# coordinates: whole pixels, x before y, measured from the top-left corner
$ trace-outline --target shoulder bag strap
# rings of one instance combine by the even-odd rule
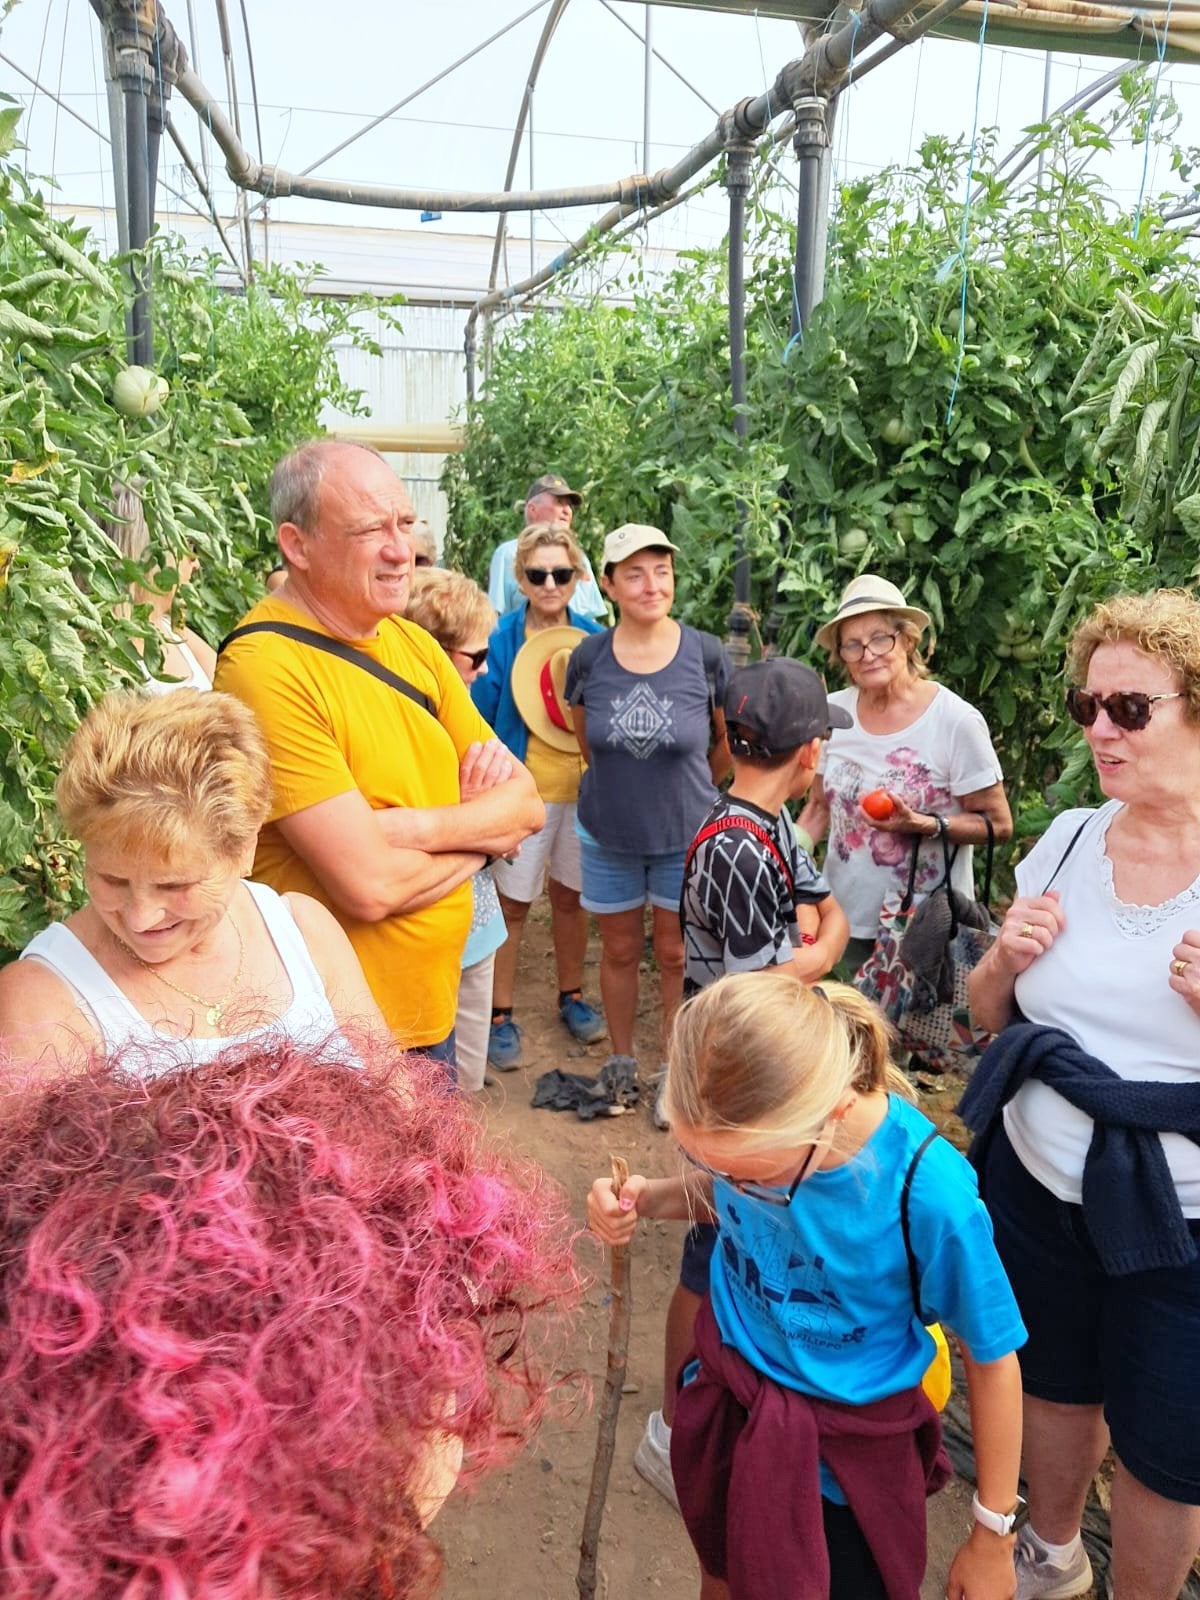
[[[1047,893],[1060,872],[1095,813],[1089,813],[1074,833],[1058,863],[1042,891],[1043,894]]]
[[[273,633],[322,651],[363,670],[417,704],[436,719],[436,706],[429,696],[386,666],[342,641],[302,626],[284,622],[263,621],[245,625],[235,629],[223,639],[218,647],[218,655],[239,638],[256,633]]]
[[[587,677],[593,667],[605,640],[611,634],[609,629],[601,628],[597,632],[586,635],[575,648],[574,656],[578,663],[577,672],[576,694],[580,695],[585,685]]]
[[[920,1304],[920,1278],[919,1269],[911,1239],[909,1212],[910,1204],[910,1193],[918,1165],[928,1147],[938,1136],[936,1129],[930,1131],[913,1154],[904,1179],[900,1200],[900,1221],[907,1260],[911,1294],[914,1312],[924,1325],[927,1321]]]
[[[915,894],[915,887],[920,848],[922,840],[922,835],[915,835],[913,838],[907,887],[898,908],[901,913],[906,913],[911,910]]]

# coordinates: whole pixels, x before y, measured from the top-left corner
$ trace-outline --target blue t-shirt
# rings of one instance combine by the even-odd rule
[[[900,1216],[900,1191],[912,1157],[932,1125],[915,1107],[890,1095],[887,1116],[852,1160],[806,1177],[788,1209],[746,1197],[719,1180],[713,1185],[721,1232],[711,1266],[711,1302],[722,1338],[772,1381],[817,1397],[852,1404],[867,1404],[918,1385],[934,1354],[934,1342],[914,1311]],[[1027,1335],[993,1242],[992,1225],[978,1194],[975,1172],[954,1148],[940,1138],[927,1147],[916,1170],[909,1201],[910,1237],[921,1275],[921,1310],[959,1335],[977,1362],[993,1361],[1023,1345]]]
[[[647,674],[629,673],[615,658],[611,633],[605,633],[585,674],[581,671],[579,646],[568,664],[565,692],[569,704],[584,706],[591,761],[581,779],[577,815],[583,828],[606,850],[637,855],[660,855],[685,850],[717,797],[708,761],[713,705],[722,705],[729,674],[728,659],[716,640],[711,641],[714,663],[711,686],[705,663],[704,635],[683,624],[676,655],[659,671]]]

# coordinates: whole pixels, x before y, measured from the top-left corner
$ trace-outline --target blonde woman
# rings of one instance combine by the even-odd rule
[[[1110,1445],[1117,1460],[1112,1487],[1112,1576],[1118,1600],[1176,1600],[1200,1544],[1200,934],[1200,604],[1190,593],[1167,591],[1117,597],[1099,606],[1079,625],[1069,649],[1066,709],[1090,747],[1104,804],[1059,815],[1016,870],[1017,894],[994,945],[968,981],[973,1015],[998,1038],[981,1062],[961,1111],[982,1139],[974,1152],[1000,1251],[1031,1333],[1021,1357],[1030,1520],[1018,1548],[1021,1599],[1089,1594],[1093,1572],[1080,1538],[1080,1520],[1094,1474]]]
[[[174,695],[110,694],[91,709],[67,747],[56,791],[61,821],[83,845],[87,902],[79,911],[35,936],[18,960],[0,971],[0,1043],[13,1060],[51,1069],[56,1059],[80,1061],[93,1051],[122,1052],[127,1064],[140,1059],[148,1073],[210,1061],[229,1045],[275,1032],[316,1045],[346,1026],[384,1027],[347,937],[330,913],[313,899],[244,881],[270,801],[270,769],[264,742],[252,713],[230,696],[183,688]]]
[[[548,887],[560,1017],[574,1037],[588,1044],[605,1036],[604,1017],[583,997],[582,984],[588,920],[580,904],[582,877],[575,811],[584,763],[575,736],[553,742],[529,726],[513,692],[513,666],[524,645],[556,629],[568,646],[601,627],[570,604],[587,565],[581,549],[565,523],[537,522],[526,526],[516,543],[515,570],[524,603],[504,616],[489,641],[489,671],[471,687],[476,707],[515,756],[529,768],[546,808],[546,824],[540,833],[524,842],[514,862],[495,862],[494,871],[509,937],[497,955],[488,1059],[499,1070],[513,1070],[521,1060],[520,1028],[514,1019],[514,993],[520,946],[530,905]]]
[[[459,1087],[471,1093],[481,1090],[485,1084],[496,952],[504,942],[507,930],[490,867],[483,867],[471,879],[474,898],[472,922],[463,954],[455,1022],[456,1062]],[[414,574],[406,616],[436,638],[468,689],[488,672],[489,637],[497,615],[480,587],[465,575],[431,566]]]
[[[681,1177],[631,1178],[617,1198],[609,1180],[595,1183],[588,1199],[588,1225],[606,1244],[629,1243],[639,1218],[716,1217],[721,1236],[711,1264],[710,1295],[696,1321],[696,1358],[681,1371],[670,1454],[680,1508],[702,1565],[701,1600],[794,1600],[799,1593],[839,1600],[918,1600],[925,1563],[925,1498],[948,1477],[937,1415],[920,1386],[935,1349],[925,1323],[941,1320],[960,1336],[974,1422],[978,1489],[973,1530],[954,1558],[946,1591],[949,1600],[1013,1600],[1013,1528],[1019,1519],[1019,1372],[1014,1351],[1025,1335],[969,1165],[907,1100],[880,1014],[854,990],[840,985],[808,988],[763,971],[724,977],[683,1006],[674,1030],[663,1106],[684,1161]]]

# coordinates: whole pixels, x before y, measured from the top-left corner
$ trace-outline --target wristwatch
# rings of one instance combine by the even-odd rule
[[[972,1498],[972,1512],[975,1521],[996,1534],[1006,1536],[1015,1532],[1028,1521],[1028,1509],[1026,1500],[1018,1495],[1014,1509],[1007,1514],[994,1511],[982,1505],[976,1492]]]

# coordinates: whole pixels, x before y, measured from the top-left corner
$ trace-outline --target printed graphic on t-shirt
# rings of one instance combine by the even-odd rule
[[[855,852],[866,849],[877,866],[893,868],[898,889],[906,887],[912,848],[912,836],[871,827],[861,811],[861,795],[878,786],[899,795],[915,812],[944,815],[956,808],[950,788],[935,781],[928,766],[911,746],[899,746],[887,754],[881,772],[866,774],[858,763],[839,758],[834,747],[829,748],[825,774],[825,793],[831,810],[830,847],[841,861],[848,861]],[[939,851],[921,850],[916,881],[917,892],[927,891],[941,881],[945,866]]]
[[[646,681],[639,681],[627,696],[614,698],[611,702],[613,709],[609,719],[609,744],[618,744],[639,760],[650,759],[658,749],[675,744],[675,735],[672,700],[658,697]]]
[[[767,1313],[781,1335],[808,1348],[835,1349],[860,1343],[867,1329],[851,1325],[840,1298],[828,1279],[825,1260],[819,1253],[808,1256],[797,1252],[797,1235],[785,1209],[780,1207],[778,1218],[763,1204],[755,1209],[753,1256],[745,1249],[738,1226],[742,1220],[735,1202],[725,1206],[719,1242],[726,1270],[726,1279],[735,1300],[741,1300],[752,1318]]]

